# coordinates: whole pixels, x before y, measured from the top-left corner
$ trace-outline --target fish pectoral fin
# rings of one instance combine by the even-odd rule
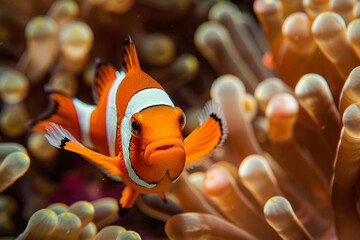
[[[88,161],[96,166],[104,173],[111,178],[117,175],[121,176],[121,172],[117,166],[119,163],[119,157],[109,157],[94,151],[86,147],[79,142],[65,129],[63,127],[51,122],[46,127],[47,134],[45,136],[50,144],[58,148],[63,149],[83,155]]]
[[[222,145],[226,138],[228,130],[227,129],[225,117],[220,105],[215,102],[211,100],[212,101],[207,102],[202,112],[200,113],[198,118],[201,125],[195,129],[191,134],[186,137],[184,141],[186,157],[186,165],[190,164],[194,162],[199,159],[208,155],[219,146]]]
[[[125,186],[125,187],[122,192],[121,197],[119,201],[119,215],[122,216],[126,215],[130,209],[133,205],[139,194],[137,191],[129,186]]]

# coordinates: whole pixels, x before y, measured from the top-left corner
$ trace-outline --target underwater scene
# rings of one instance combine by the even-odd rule
[[[360,1],[350,0],[0,0],[0,240],[77,240],[142,239],[146,240],[221,239],[291,239],[360,240]]]

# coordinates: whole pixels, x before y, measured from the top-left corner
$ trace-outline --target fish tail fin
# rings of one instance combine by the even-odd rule
[[[124,42],[124,47],[122,56],[123,58],[122,66],[125,73],[127,73],[132,70],[139,69],[140,69],[140,67],[136,51],[134,43],[129,35],[128,37]]]
[[[67,96],[57,92],[51,92],[50,95],[50,105],[47,111],[40,116],[32,122],[32,130],[45,132],[46,126],[51,122],[57,123],[57,124],[61,125],[69,131],[76,139],[80,140],[81,133],[80,132],[80,127],[76,110],[72,97]]]

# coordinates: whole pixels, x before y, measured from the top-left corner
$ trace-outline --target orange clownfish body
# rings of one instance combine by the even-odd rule
[[[197,128],[184,140],[182,130],[185,124],[185,117],[181,109],[174,105],[162,87],[153,79],[140,69],[134,44],[129,37],[125,42],[123,57],[123,71],[116,71],[112,66],[105,64],[98,64],[94,91],[96,106],[86,104],[75,98],[71,98],[58,93],[50,93],[55,103],[54,110],[43,117],[34,125],[33,130],[47,130],[46,137],[50,144],[56,147],[81,154],[98,167],[109,177],[123,181],[126,185],[119,200],[120,210],[120,216],[126,214],[133,204],[140,193],[156,193],[165,200],[164,192],[181,174],[185,165],[207,155],[224,141],[227,131],[224,116],[219,106],[214,102],[209,102],[199,117],[201,125]]]

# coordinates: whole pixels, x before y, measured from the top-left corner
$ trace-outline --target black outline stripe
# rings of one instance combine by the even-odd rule
[[[62,149],[64,149],[64,148],[66,144],[66,143],[71,141],[69,138],[65,137],[61,140],[59,147]]]
[[[219,145],[223,138],[224,134],[223,130],[223,126],[222,119],[217,116],[216,113],[212,113],[208,116],[211,117],[216,121],[219,123],[221,135],[218,142],[214,148],[213,149],[213,150]]]
[[[36,118],[32,120],[29,124],[30,128],[31,127],[35,126],[38,122],[44,121],[50,119],[53,115],[57,114],[59,108],[59,104],[54,98],[53,99],[49,93],[48,97],[50,102],[46,110],[40,115]]]

